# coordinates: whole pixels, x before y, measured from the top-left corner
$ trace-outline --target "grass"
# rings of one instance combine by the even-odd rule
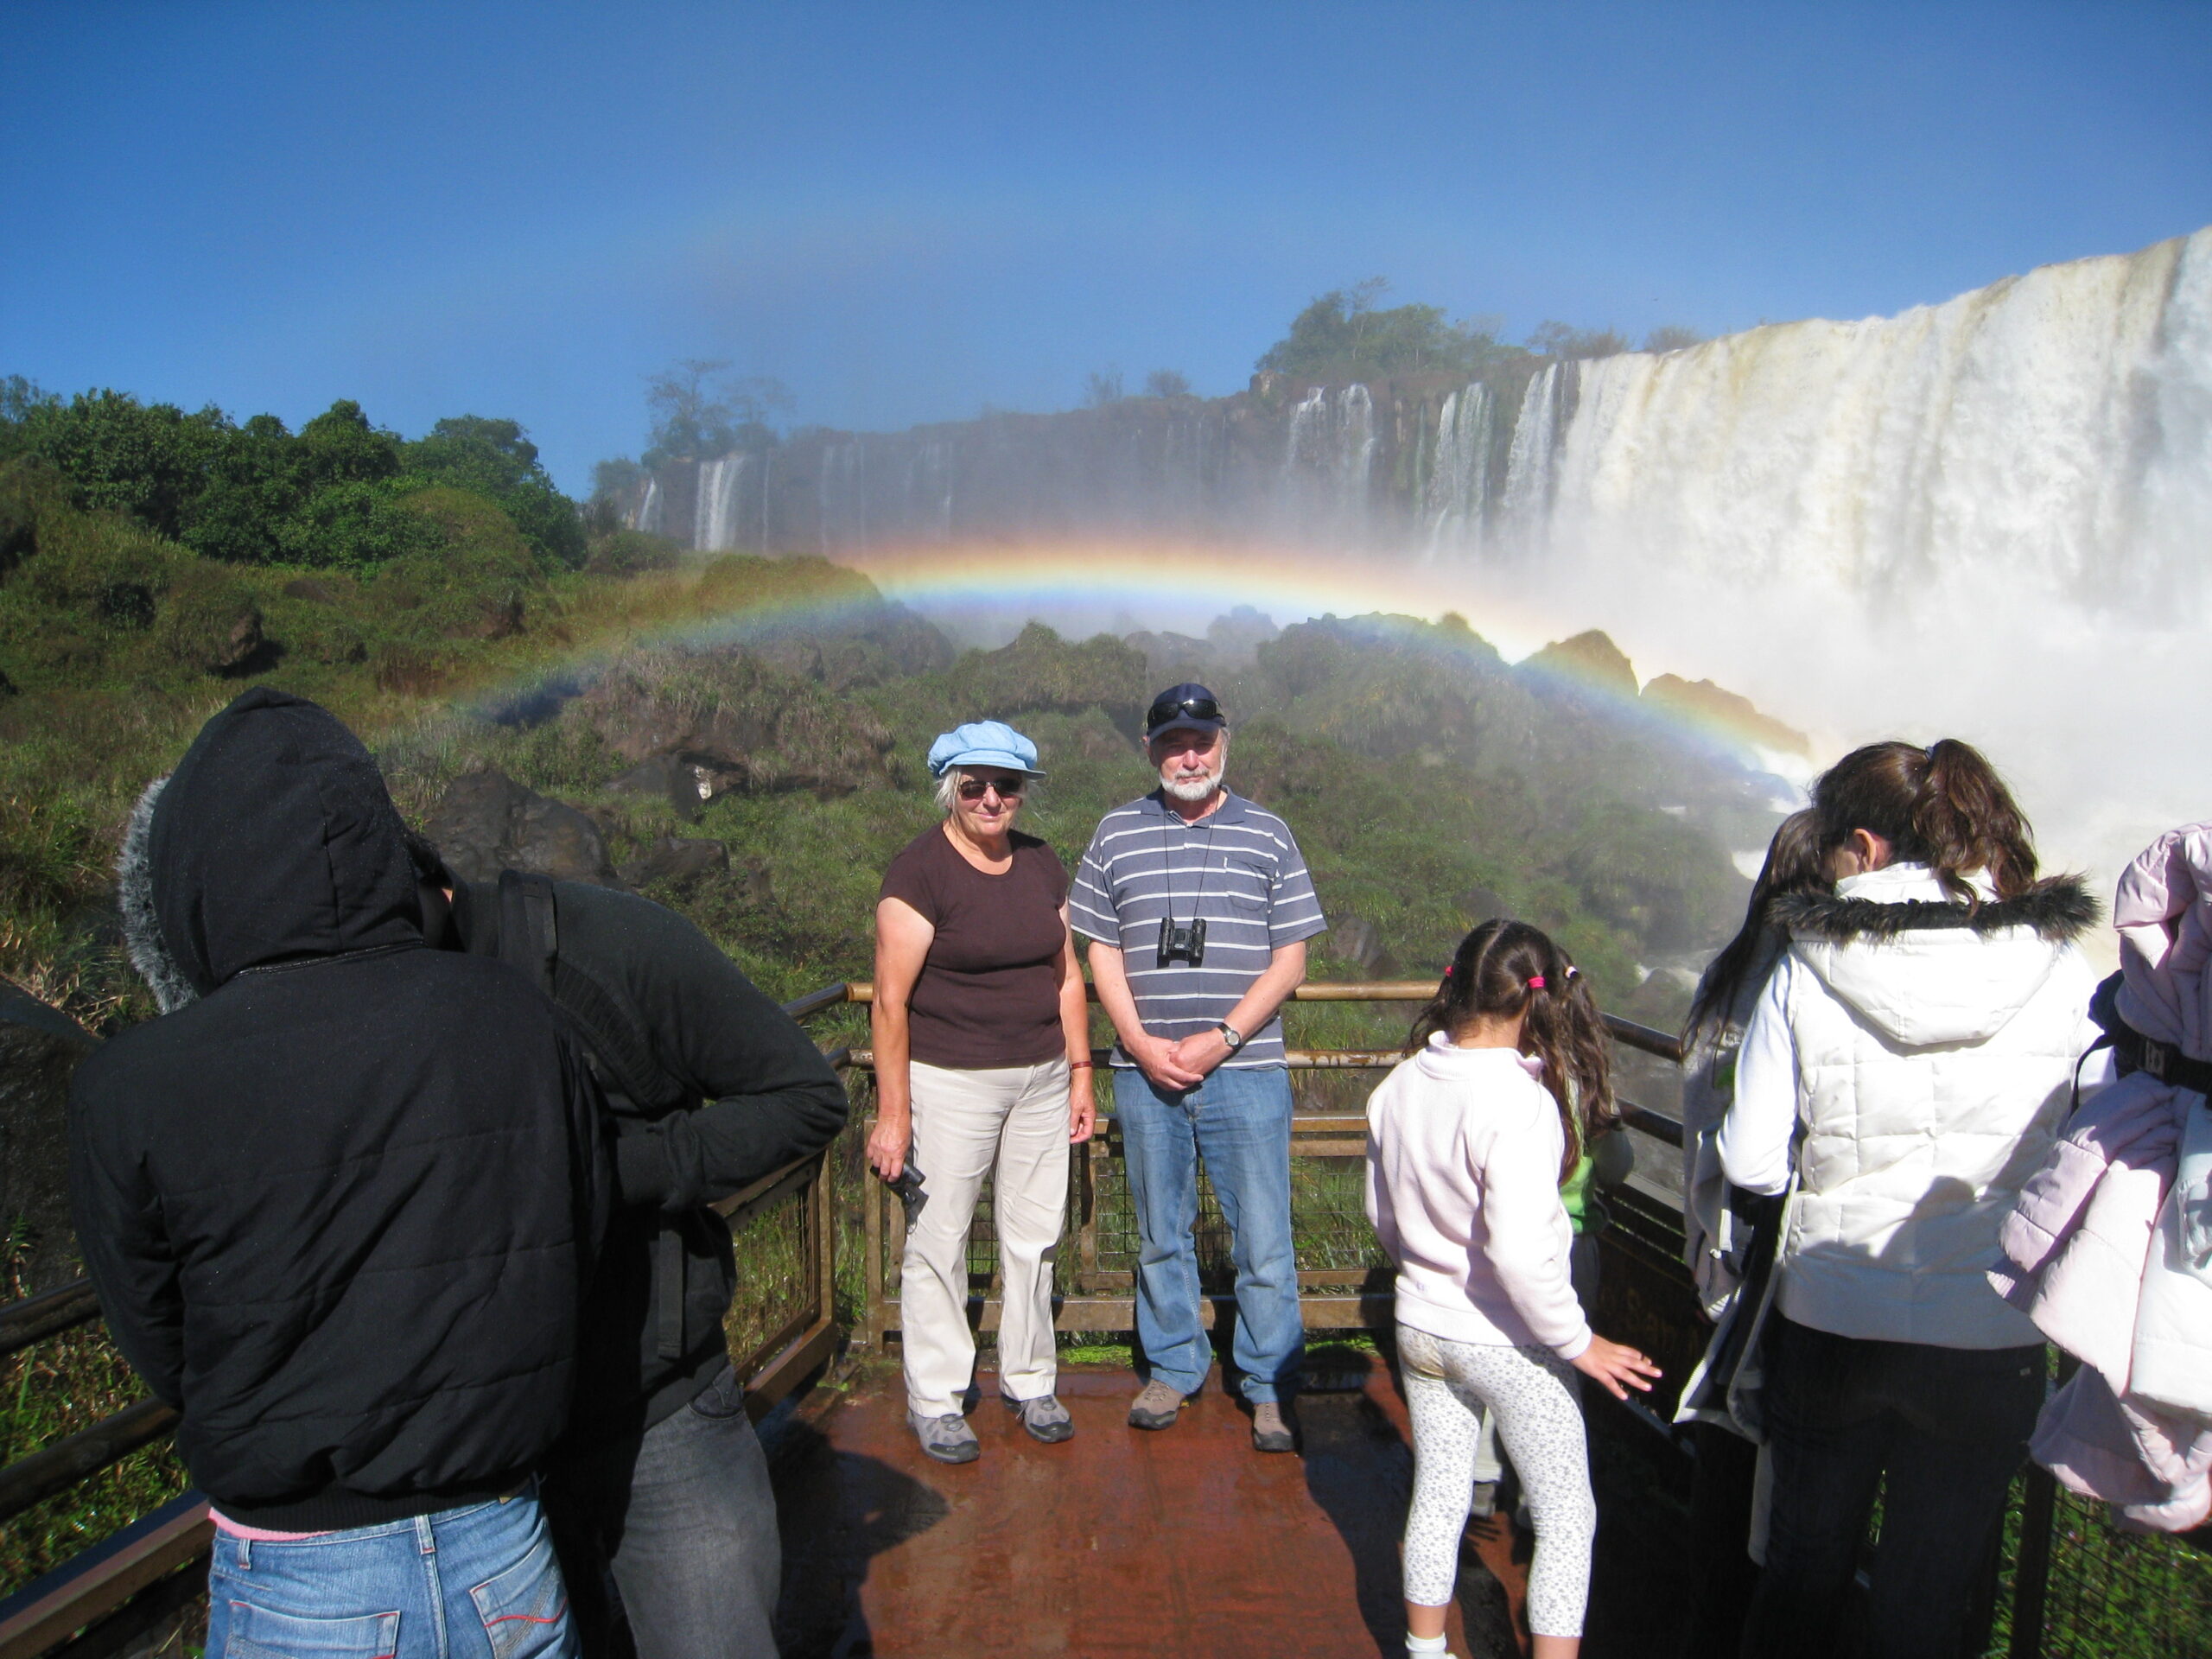
[[[98,1323],[48,1338],[0,1360],[0,1464],[13,1463],[147,1397],[146,1389]],[[10,1593],[186,1490],[188,1479],[168,1443],[162,1441],[132,1454],[82,1483],[0,1523],[0,1595]],[[7,1254],[5,1300],[23,1295],[22,1240],[14,1239]]]

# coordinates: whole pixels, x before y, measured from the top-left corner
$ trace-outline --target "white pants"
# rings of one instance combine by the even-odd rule
[[[913,1160],[923,1174],[927,1200],[905,1244],[900,1294],[904,1369],[911,1410],[926,1417],[957,1413],[974,1371],[975,1342],[966,1318],[968,1236],[983,1179],[990,1175],[1004,1297],[998,1338],[1001,1391],[1014,1401],[1042,1397],[1054,1392],[1057,1367],[1052,1306],[1052,1265],[1065,1219],[1070,1155],[1069,1070],[1065,1058],[1031,1066],[973,1071],[911,1065]]]
[[[1471,1504],[1482,1411],[1494,1414],[1506,1452],[1519,1473],[1537,1534],[1527,1588],[1527,1620],[1535,1636],[1580,1637],[1586,1605],[1596,1519],[1575,1373],[1548,1350],[1456,1343],[1402,1325],[1397,1332],[1401,1372],[1413,1433],[1416,1471],[1402,1553],[1406,1600],[1421,1606],[1443,1606],[1452,1596],[1461,1538]]]

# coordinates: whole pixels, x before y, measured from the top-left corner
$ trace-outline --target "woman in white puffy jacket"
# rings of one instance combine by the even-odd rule
[[[1987,1282],[2000,1222],[2060,1128],[2076,1060],[2095,1033],[2085,1014],[2094,976],[2074,943],[2096,919],[2096,906],[2078,878],[2037,879],[2030,829],[1999,778],[1973,747],[1947,739],[1926,749],[1896,741],[1855,750],[1815,782],[1812,804],[1834,893],[1788,897],[1775,906],[1792,943],[1762,992],[1738,1055],[1735,1094],[1718,1142],[1729,1180],[1756,1193],[1794,1192],[1784,1225],[1766,1340],[1766,1427],[1775,1484],[1764,1569],[1745,1632],[1743,1654],[1806,1659],[1834,1650],[1859,1550],[1878,1490],[1885,1516],[1872,1577],[1867,1652],[1884,1659],[1959,1654],[1993,1569],[2003,1508],[2045,1391],[2042,1337]]]

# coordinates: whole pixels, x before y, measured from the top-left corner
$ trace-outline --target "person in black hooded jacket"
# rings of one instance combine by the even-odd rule
[[[575,1024],[613,1114],[619,1201],[588,1312],[574,1428],[548,1465],[544,1500],[570,1586],[586,1659],[621,1652],[614,1609],[601,1586],[611,1571],[639,1659],[772,1659],[781,1550],[766,1464],[746,1411],[722,1327],[736,1282],[729,1228],[709,1206],[829,1143],[846,1121],[848,1098],[836,1072],[810,1038],[692,923],[640,895],[508,872],[497,881],[456,881],[427,840],[414,837],[427,906],[451,906],[443,944],[526,967]]]
[[[133,817],[120,871],[127,938],[164,1012],[104,1046],[75,1075],[70,1125],[72,1205],[78,1237],[111,1334],[156,1395],[179,1410],[178,1449],[216,1514],[208,1653],[334,1651],[401,1655],[574,1653],[575,1638],[531,1479],[569,1414],[584,1293],[610,1203],[599,1091],[557,1012],[511,966],[429,949],[406,834],[368,752],[335,719],[305,700],[257,687],[210,719],[171,778],[149,790]]]

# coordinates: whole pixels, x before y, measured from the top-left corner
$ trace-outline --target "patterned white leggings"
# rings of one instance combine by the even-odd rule
[[[1488,1407],[1522,1484],[1537,1535],[1528,1584],[1528,1617],[1533,1635],[1580,1637],[1586,1611],[1596,1518],[1583,1421],[1572,1368],[1545,1348],[1456,1344],[1401,1325],[1397,1343],[1414,1435],[1415,1476],[1402,1554],[1405,1598],[1419,1606],[1441,1606],[1452,1599],[1461,1540],[1471,1504],[1482,1410]]]

